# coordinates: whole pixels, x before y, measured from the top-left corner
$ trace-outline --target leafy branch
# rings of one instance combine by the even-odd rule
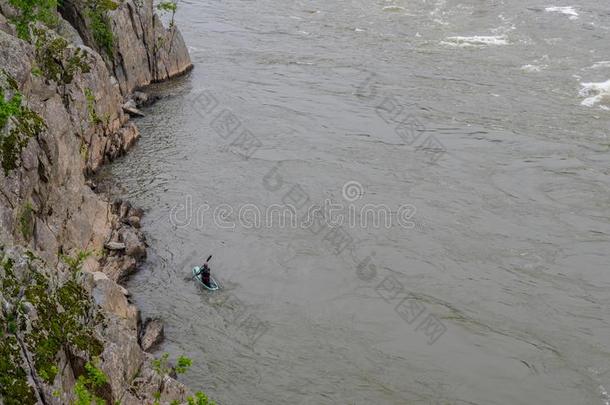
[[[2,74],[5,78],[8,84],[11,95],[5,96],[5,90],[0,83],[0,155],[1,165],[4,170],[4,174],[8,175],[10,171],[16,168],[18,164],[22,150],[26,147],[31,137],[37,136],[46,129],[46,124],[40,116],[23,104],[23,95],[18,91],[17,82],[3,69]]]
[[[177,10],[177,3],[172,1],[162,1],[157,5],[157,9],[160,11],[165,12],[170,12],[171,14],[170,28],[174,27],[175,23],[174,17]]]
[[[74,387],[75,400],[73,405],[102,405],[106,403],[103,399],[95,395],[95,391],[108,382],[107,376],[100,370],[96,367],[97,359],[94,359],[93,363],[91,362],[86,363],[85,368],[85,373],[79,376]]]

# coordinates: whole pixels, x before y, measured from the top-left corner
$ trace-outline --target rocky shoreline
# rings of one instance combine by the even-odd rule
[[[110,201],[97,189],[91,177],[106,163],[126,152],[140,136],[128,115],[139,115],[139,105],[151,101],[138,89],[188,72],[193,67],[181,34],[173,22],[165,29],[150,0],[115,2],[64,0],[58,10],[20,9],[23,2],[0,0],[0,159],[0,261],[0,403],[32,403],[55,404],[73,403],[84,394],[101,397],[108,403],[130,404],[184,402],[191,393],[171,376],[171,368],[154,367],[154,358],[146,352],[159,342],[164,330],[159,320],[141,321],[139,310],[128,301],[129,293],[121,285],[146,257],[146,240],[139,229],[143,211],[123,200]],[[33,13],[37,18],[24,24],[24,17]],[[106,376],[94,380],[94,369]]]

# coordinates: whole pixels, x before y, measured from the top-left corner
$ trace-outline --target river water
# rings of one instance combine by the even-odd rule
[[[160,316],[166,321],[166,341],[160,351],[191,356],[195,366],[180,379],[222,404],[610,404],[610,185],[610,9],[604,1],[567,2],[422,0],[282,1],[188,1],[180,1],[177,18],[196,67],[190,75],[155,89],[165,96],[138,121],[143,137],[129,155],[110,166],[109,172],[118,179],[124,195],[147,210],[143,226],[150,245],[148,261],[127,285],[145,316]],[[310,206],[327,201],[342,207],[343,221],[326,209],[309,226],[280,224],[280,208],[292,203],[300,217]],[[212,269],[223,288],[213,294],[197,286],[188,274],[211,253]],[[347,220],[350,212],[358,219],[367,203],[386,208],[391,224]],[[262,224],[253,223],[255,208],[262,214]]]

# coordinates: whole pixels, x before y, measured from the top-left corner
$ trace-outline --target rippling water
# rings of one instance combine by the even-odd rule
[[[191,75],[156,90],[166,96],[138,122],[144,136],[128,157],[109,167],[130,199],[147,210],[143,226],[150,242],[149,260],[128,285],[145,316],[159,315],[167,322],[165,351],[192,356],[196,365],[182,379],[223,404],[609,404],[610,377],[610,259],[610,153],[610,10],[605,2],[457,1],[244,1],[181,1],[177,17],[196,66]],[[402,204],[415,206],[414,226],[346,228],[353,245],[337,254],[336,239],[304,229],[214,225],[213,209],[224,208],[223,224],[237,219],[237,210],[247,204],[264,208],[285,202],[296,184],[313,204],[329,199],[358,207],[382,203],[395,213]],[[201,290],[189,278],[190,268],[213,252],[212,270],[225,288],[214,294]],[[231,136],[215,117],[225,110],[242,124]],[[245,129],[259,147],[245,159],[238,136]],[[363,187],[347,201],[342,188],[348,181]],[[268,327],[253,344],[253,324]],[[426,320],[436,321],[445,334],[432,333]],[[405,118],[410,123],[407,132],[399,125]]]

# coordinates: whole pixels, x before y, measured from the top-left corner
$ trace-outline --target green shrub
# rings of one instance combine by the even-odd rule
[[[3,271],[0,274],[0,296],[12,305],[13,310],[0,320],[0,397],[4,403],[27,405],[36,403],[35,391],[29,385],[21,354],[23,344],[32,355],[34,368],[39,378],[48,384],[53,384],[59,369],[57,354],[61,350],[73,353],[81,353],[95,360],[85,365],[85,374],[79,377],[74,392],[77,404],[101,404],[100,399],[90,392],[107,383],[107,378],[97,367],[95,357],[100,355],[103,348],[100,342],[94,336],[94,331],[89,319],[95,306],[86,291],[74,277],[61,285],[53,286],[48,277],[28,263],[29,272],[19,279],[13,269],[14,263],[11,258],[6,258],[0,249],[0,258]],[[28,318],[23,301],[29,302],[34,308],[37,316],[29,319],[29,329],[26,322]],[[52,395],[56,397],[62,396],[59,391],[54,391]],[[33,254],[25,255],[30,260],[36,260]]]
[[[153,369],[161,376],[168,374],[172,371],[172,368],[171,366],[168,361],[169,357],[169,353],[164,353],[161,357],[153,360],[152,363]],[[182,355],[178,357],[176,366],[173,369],[177,374],[181,374],[186,373],[192,364],[192,359]]]
[[[79,376],[74,388],[74,394],[75,398],[74,405],[99,405],[107,403],[103,399],[95,395],[95,390],[106,384],[108,380],[106,375],[96,367],[96,358],[93,363],[91,362],[86,363],[85,368],[85,374]]]
[[[161,376],[168,374],[172,369],[168,363],[169,353],[164,353],[161,357],[152,361],[153,369]],[[197,392],[194,397],[188,397],[186,402],[190,405],[216,405],[214,401],[209,400],[205,394],[201,392]],[[184,374],[192,365],[192,360],[184,355],[180,355],[177,360],[177,365],[173,368],[177,374]],[[154,395],[155,400],[152,404],[159,405],[160,392],[156,392]],[[180,403],[177,401],[172,401],[171,404],[175,404]]]
[[[98,48],[106,53],[109,58],[113,60],[113,51],[115,39],[110,26],[110,22],[106,12],[114,10],[118,7],[118,4],[111,0],[89,0],[87,4],[86,14],[89,20],[89,24],[93,39]]]
[[[25,297],[27,301],[33,304],[39,317],[31,323],[31,330],[25,337],[26,345],[33,354],[35,368],[40,377],[48,383],[52,384],[58,371],[56,357],[60,349],[65,348],[82,351],[92,356],[99,356],[103,349],[101,342],[94,337],[93,329],[88,324],[93,305],[87,293],[79,283],[73,278],[57,288],[51,288],[47,279],[43,274],[34,271],[31,282],[25,290]]]
[[[27,145],[31,137],[40,135],[47,126],[40,116],[23,104],[23,96],[18,90],[16,81],[6,71],[2,71],[0,78],[1,81],[3,75],[8,85],[11,95],[5,96],[6,87],[0,83],[0,155],[1,165],[6,176],[17,167],[22,151]]]
[[[84,93],[86,99],[88,115],[89,115],[89,122],[95,125],[100,124],[104,121],[100,118],[95,109],[95,97],[92,90],[89,88],[85,88]]]
[[[168,363],[169,354],[168,353],[164,353],[161,357],[152,361],[152,365],[154,370],[161,376],[163,376],[167,374],[171,371],[171,368]]]
[[[162,1],[157,5],[157,9],[160,11],[165,12],[170,12],[171,14],[170,28],[174,26],[175,22],[174,21],[175,14],[177,10],[177,3],[172,1]]]
[[[161,11],[166,11],[175,13],[177,10],[177,3],[176,3],[169,1],[162,1],[164,2],[160,2],[157,6],[157,9]]]
[[[76,252],[78,253],[73,257],[66,255],[61,255],[60,257],[65,264],[67,264],[73,274],[78,273],[81,269],[82,264],[92,253],[89,251],[81,251]]]
[[[9,3],[18,11],[18,16],[11,19],[14,24],[15,24],[18,36],[22,39],[26,40],[30,40],[30,24],[38,21],[51,28],[56,27],[59,21],[56,12],[58,3],[57,0],[9,0]]]
[[[190,405],[216,405],[214,401],[208,399],[208,398],[205,394],[201,392],[197,392],[194,397],[188,397],[187,400],[187,404]]]
[[[175,367],[175,370],[177,374],[181,374],[186,373],[186,371],[190,368],[192,364],[192,360],[189,358],[185,356],[182,355],[178,357],[177,364]]]
[[[14,92],[14,93],[9,100],[5,100],[4,89],[0,88],[0,130],[2,130],[6,125],[11,117],[16,116],[20,113],[21,108],[22,96],[19,92]]]
[[[45,29],[34,29],[35,40],[34,40],[37,68],[44,77],[57,83],[64,86],[72,82],[76,74],[81,73],[89,73],[91,69],[89,62],[89,55],[84,49],[78,48],[68,48],[68,41],[62,37],[53,35]]]

